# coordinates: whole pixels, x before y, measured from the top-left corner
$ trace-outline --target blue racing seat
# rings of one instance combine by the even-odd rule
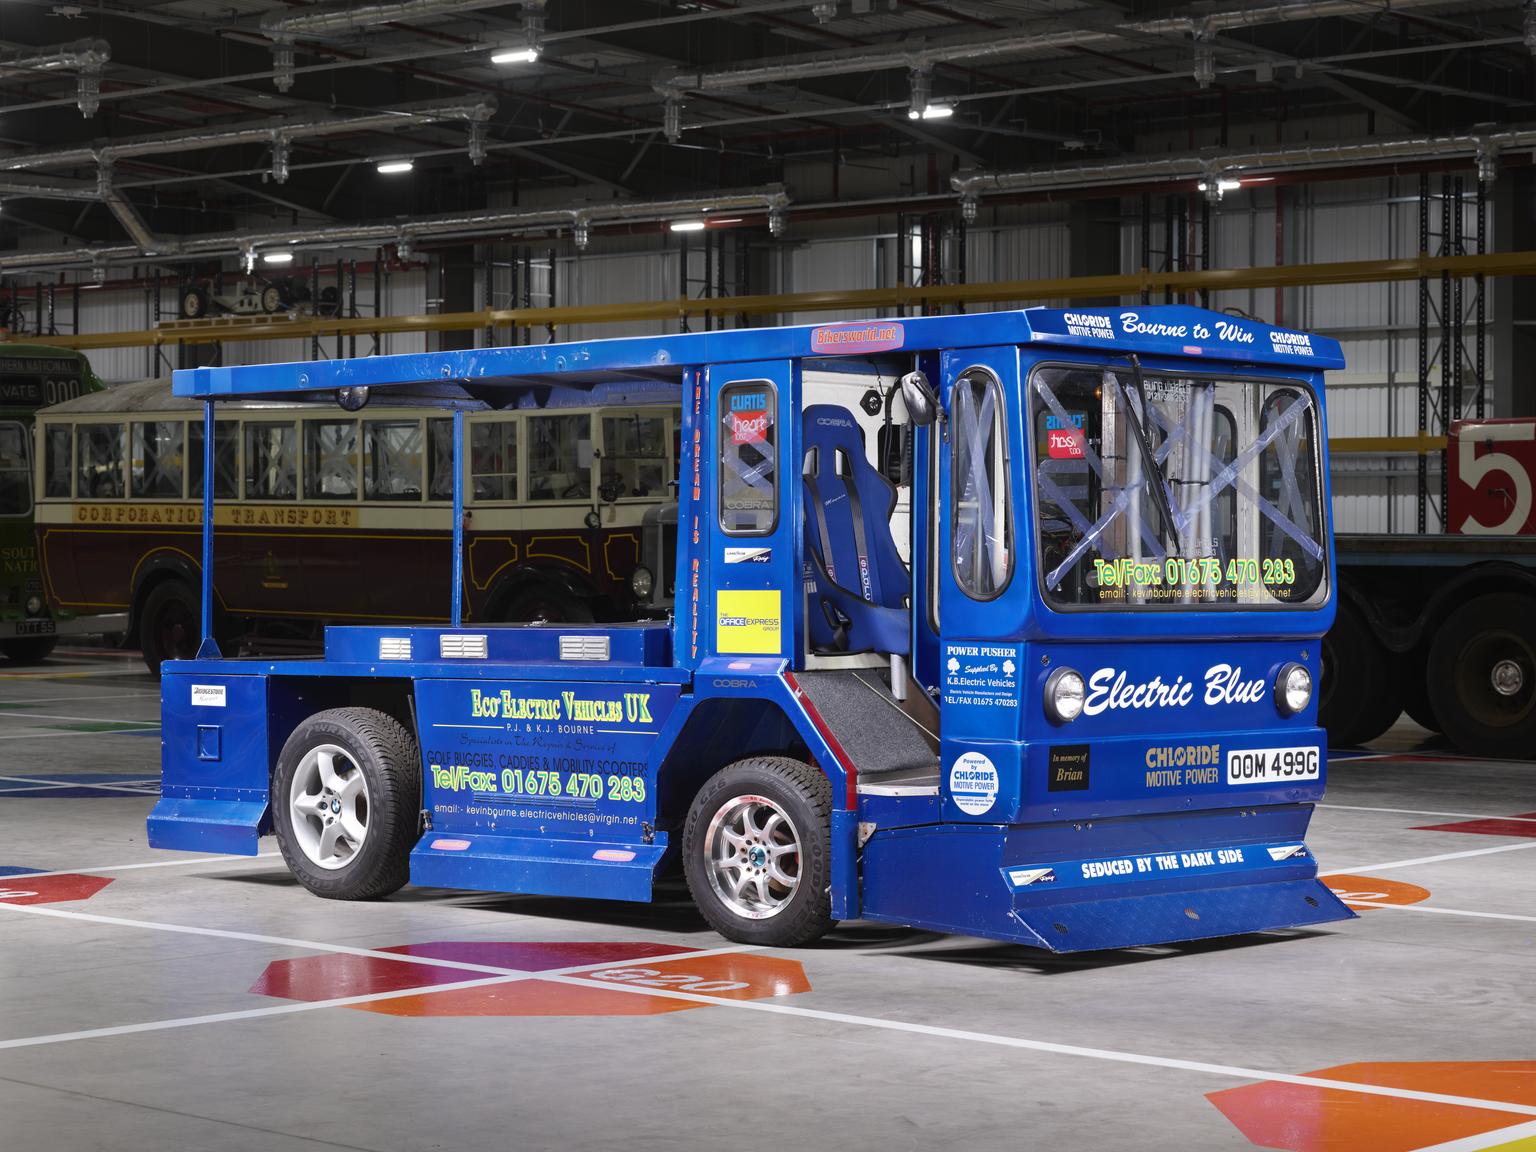
[[[896,500],[895,487],[868,461],[859,425],[846,409],[833,405],[814,405],[804,409],[802,483],[806,538],[805,546],[810,646],[818,654],[875,652],[905,657],[909,651],[910,611],[908,606],[909,576],[891,534],[890,519]]]

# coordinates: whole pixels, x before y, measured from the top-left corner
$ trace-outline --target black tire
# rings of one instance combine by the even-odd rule
[[[1438,629],[1430,650],[1427,682],[1443,731],[1462,751],[1487,757],[1529,759],[1536,753],[1536,600],[1515,594],[1490,594],[1473,599],[1450,614]],[[1507,661],[1507,684],[1512,690],[1506,695],[1495,686],[1495,672]]]
[[[1438,735],[1443,729],[1434,711],[1427,679],[1427,657],[1422,651],[1417,650],[1393,658],[1397,674],[1395,683],[1398,697],[1407,716],[1420,726]]]
[[[195,286],[184,293],[181,302],[181,317],[192,319],[201,318],[207,315],[209,299],[206,290]]]
[[[53,636],[46,637],[20,638],[0,642],[0,651],[9,661],[19,664],[33,664],[42,662],[52,653],[57,644],[57,638]]]
[[[510,593],[499,610],[493,614],[495,619],[505,622],[551,624],[584,624],[593,622],[594,618],[590,604],[556,585],[540,583],[529,585]]]
[[[142,657],[150,673],[158,677],[162,662],[171,659],[189,659],[195,657],[201,639],[200,612],[196,593],[181,579],[168,579],[150,589],[138,614],[138,628]]]
[[[1322,641],[1322,663],[1319,696],[1319,724],[1328,730],[1329,745],[1340,747],[1364,744],[1386,733],[1401,713],[1386,654],[1359,614],[1346,600],[1340,602],[1334,625]]]
[[[693,901],[708,923],[723,936],[733,941],[777,947],[795,947],[815,941],[833,925],[830,904],[830,838],[831,786],[825,775],[813,766],[788,758],[765,756],[740,760],[719,771],[704,784],[690,807],[684,830],[684,870]],[[715,824],[739,802],[752,796],[770,801],[788,818],[794,840],[798,843],[796,883],[787,899],[776,910],[757,917],[730,904],[712,877],[711,834],[719,835]],[[751,861],[743,854],[743,869],[751,870]],[[764,878],[774,888],[784,888]]]
[[[269,284],[261,290],[259,298],[261,308],[264,313],[273,314],[282,310],[284,303],[280,289],[274,284]]]
[[[409,855],[419,834],[422,790],[420,760],[416,742],[406,728],[388,714],[367,708],[342,708],[320,712],[303,721],[283,745],[274,773],[270,800],[278,844],[291,873],[312,893],[333,900],[372,900],[388,896],[409,881]],[[295,826],[290,797],[295,777],[311,751],[322,745],[338,746],[352,763],[346,771],[359,770],[366,785],[366,833],[352,857],[336,868],[323,868],[307,855]]]

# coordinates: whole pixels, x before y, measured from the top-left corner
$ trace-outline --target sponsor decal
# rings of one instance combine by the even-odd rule
[[[943,698],[946,705],[967,705],[996,708],[1017,708],[1019,703],[1019,670],[1021,655],[1019,646],[961,643],[945,644],[945,669]]]
[[[514,695],[512,689],[503,689],[497,694],[472,687],[469,691],[470,717],[514,720],[569,721],[580,723],[611,723],[654,724],[649,708],[650,692],[624,692],[621,699],[591,699],[579,696],[572,690],[563,690],[555,697],[530,697]]]
[[[1306,847],[1303,843],[1294,845],[1272,846],[1266,849],[1272,861],[1278,862],[1299,857],[1304,858],[1306,854]]]
[[[772,549],[765,547],[725,547],[724,552],[724,562],[728,564],[751,563],[770,563],[772,558]]]
[[[994,763],[983,753],[972,751],[960,755],[951,767],[948,783],[950,796],[961,810],[970,815],[981,815],[989,811],[995,804],[999,786],[999,778]]]
[[[1015,887],[1021,888],[1036,884],[1043,884],[1055,882],[1056,876],[1053,868],[1016,868],[1006,870],[1009,881]]]
[[[1080,459],[1084,457],[1084,437],[1081,431],[1074,429],[1056,429],[1047,431],[1047,454],[1050,459]]]
[[[1048,751],[1048,791],[1086,791],[1090,786],[1090,746],[1086,744],[1053,746]]]
[[[1104,666],[1089,676],[1084,712],[1089,715],[1098,715],[1107,711],[1188,706],[1195,698],[1196,684],[1179,675],[1170,683],[1157,676],[1146,682],[1129,681],[1124,671]],[[1251,704],[1261,702],[1267,692],[1264,678],[1245,677],[1240,666],[1218,663],[1208,668],[1204,674],[1204,689],[1200,697],[1204,704],[1211,707],[1235,704]]]
[[[1146,767],[1145,782],[1147,788],[1174,787],[1192,785],[1213,785],[1219,783],[1220,744],[1205,744],[1154,745],[1148,748],[1143,759]]]
[[[1112,340],[1114,335],[1110,317],[1099,314],[1066,312],[1064,318],[1069,335],[1088,337],[1105,340]]]
[[[756,412],[740,413],[734,411],[730,414],[732,443],[738,445],[764,443],[768,428],[768,414],[765,409]]]
[[[843,354],[862,354],[876,351],[898,349],[904,345],[904,329],[902,324],[887,321],[822,325],[812,329],[811,344],[812,353]]]
[[[1303,333],[1284,331],[1270,332],[1272,351],[1280,355],[1311,356],[1313,352],[1310,335]]]
[[[782,614],[779,590],[731,590],[727,589],[717,592],[716,651],[722,654],[776,654],[782,651]]]
[[[190,701],[193,706],[212,707],[225,707],[227,690],[226,685],[206,685],[192,684]]]

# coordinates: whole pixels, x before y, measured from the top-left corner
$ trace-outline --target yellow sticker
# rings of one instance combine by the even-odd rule
[[[778,654],[782,651],[780,591],[776,590],[720,590],[717,595],[716,651],[720,653],[751,654]]]

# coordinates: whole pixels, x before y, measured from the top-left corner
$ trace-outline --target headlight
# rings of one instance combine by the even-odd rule
[[[1311,701],[1313,687],[1311,673],[1304,666],[1294,663],[1289,663],[1281,667],[1275,682],[1274,693],[1276,707],[1282,715],[1289,716],[1296,715],[1305,709]]]
[[[635,597],[640,600],[646,600],[650,597],[654,585],[652,572],[646,567],[642,565],[633,570],[630,580],[630,587]]]
[[[25,609],[28,615],[36,616],[42,611],[43,605],[41,600],[38,596],[34,595],[28,598],[25,605]]]
[[[1044,705],[1047,715],[1054,723],[1063,724],[1073,721],[1082,713],[1085,699],[1085,683],[1081,674],[1071,668],[1059,668],[1047,678],[1044,695]]]

